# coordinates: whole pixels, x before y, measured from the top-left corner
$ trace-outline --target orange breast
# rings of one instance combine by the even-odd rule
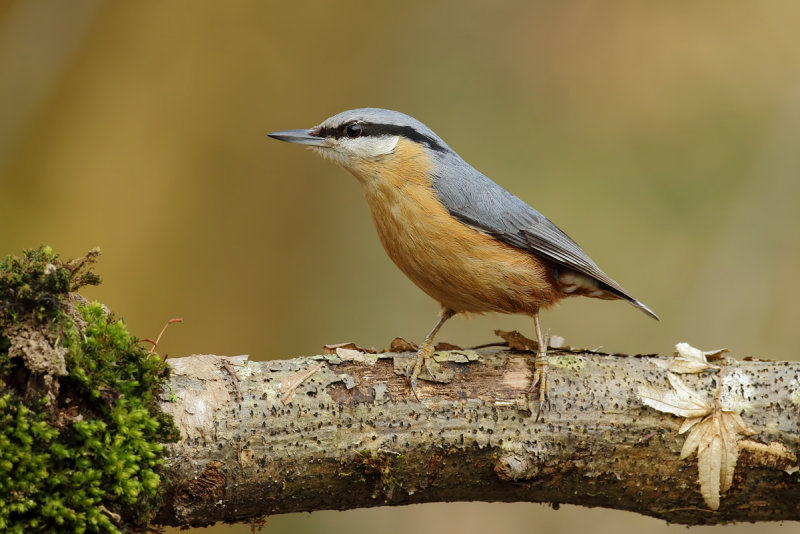
[[[425,150],[417,144],[401,138],[393,153],[376,162],[366,163],[350,170],[361,182],[381,241],[387,253],[401,270],[420,288],[444,306],[457,312],[480,312],[531,313],[555,303],[566,295],[559,290],[549,263],[462,224],[451,216],[433,191],[429,173],[431,165]]]

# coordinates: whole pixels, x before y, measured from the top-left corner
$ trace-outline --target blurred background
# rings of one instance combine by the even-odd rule
[[[736,355],[795,360],[800,318],[800,209],[800,51],[798,3],[730,1],[647,3],[633,1],[535,2],[290,2],[264,1],[193,2],[7,1],[0,3],[0,256],[48,243],[67,260],[100,245],[102,285],[84,292],[112,308],[138,337],[155,337],[168,318],[183,317],[184,324],[169,329],[158,350],[173,357],[195,353],[246,354],[257,360],[316,354],[324,344],[348,341],[383,349],[395,335],[419,342],[435,322],[438,306],[397,270],[381,249],[357,182],[348,173],[300,148],[266,138],[266,131],[310,127],[344,109],[371,106],[402,110],[426,123],[471,164],[537,208],[573,237],[605,271],[662,316],[659,324],[621,302],[574,299],[543,315],[543,326],[572,345],[633,353],[670,352],[679,340],[707,350],[726,346]],[[676,532],[684,529],[629,513],[563,506],[557,512],[544,505],[458,503],[270,517],[264,532],[438,532],[621,531]],[[450,321],[437,339],[465,346],[494,341],[494,328],[533,333],[530,319],[497,315]],[[243,533],[251,530],[241,524],[197,531]],[[752,526],[726,527],[726,532],[751,530]]]

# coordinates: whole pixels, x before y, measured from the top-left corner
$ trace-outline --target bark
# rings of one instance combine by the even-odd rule
[[[756,433],[741,443],[732,487],[722,494],[720,509],[712,512],[703,501],[698,484],[697,456],[679,457],[686,435],[677,433],[684,419],[644,406],[637,393],[643,384],[671,391],[663,365],[671,358],[572,353],[550,355],[550,408],[538,422],[528,409],[532,362],[531,353],[495,350],[442,352],[433,370],[439,382],[420,380],[418,401],[402,375],[414,356],[410,353],[366,354],[341,348],[337,354],[280,361],[253,362],[244,357],[194,356],[172,360],[171,390],[162,401],[163,409],[173,415],[184,439],[171,447],[164,472],[165,499],[154,524],[198,527],[218,521],[254,521],[271,514],[443,501],[519,501],[579,504],[627,510],[683,524],[713,524],[733,521],[800,520],[800,487],[794,454],[800,444],[800,363],[723,360],[721,400],[742,410],[742,419]],[[687,385],[713,402],[720,374],[681,375]]]

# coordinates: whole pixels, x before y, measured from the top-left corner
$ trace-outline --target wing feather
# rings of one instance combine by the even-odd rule
[[[457,162],[441,165],[438,173],[434,173],[433,184],[439,198],[454,218],[507,244],[545,258],[557,264],[596,279],[609,291],[630,302],[655,318],[655,314],[601,270],[589,256],[565,233],[542,214],[458,158]],[[451,168],[458,166],[459,175],[454,175]]]

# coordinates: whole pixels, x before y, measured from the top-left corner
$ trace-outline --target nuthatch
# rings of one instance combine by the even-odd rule
[[[538,385],[539,412],[545,407],[547,388],[546,346],[539,323],[538,310],[549,308],[565,297],[579,295],[602,299],[624,299],[656,320],[658,316],[604,273],[572,239],[537,211],[470,166],[428,127],[411,117],[395,111],[367,107],[339,113],[313,128],[269,133],[272,138],[311,147],[317,153],[343,166],[360,181],[381,241],[390,258],[419,287],[442,305],[439,319],[421,345],[409,381],[416,396],[416,380],[424,363],[432,377],[429,361],[434,352],[433,339],[446,320],[458,313],[483,312],[517,313],[533,316],[538,346],[532,390]]]

